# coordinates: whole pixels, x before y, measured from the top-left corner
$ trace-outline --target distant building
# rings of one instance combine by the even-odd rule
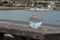
[[[5,1],[10,1],[8,0],[0,0],[0,4],[1,3]]]
[[[1,3],[5,0],[0,0],[0,4]]]

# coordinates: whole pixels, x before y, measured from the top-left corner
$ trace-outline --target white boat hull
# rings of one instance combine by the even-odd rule
[[[29,9],[32,10],[41,10],[41,11],[45,10],[49,11],[49,9],[44,9],[34,8]]]

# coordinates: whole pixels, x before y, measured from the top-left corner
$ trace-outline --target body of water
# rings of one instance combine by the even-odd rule
[[[42,16],[43,20],[44,23],[49,24],[55,24],[60,25],[60,11],[36,11],[24,10],[0,10],[0,19],[6,19],[10,20],[23,21],[28,22],[28,19],[33,15],[36,13]]]

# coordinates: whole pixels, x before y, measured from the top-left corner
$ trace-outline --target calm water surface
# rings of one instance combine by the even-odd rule
[[[23,10],[0,10],[0,19],[6,19],[10,20],[23,21],[28,22],[28,19],[33,15],[36,13],[42,16],[43,20],[44,23],[51,24],[55,24],[60,25],[60,11],[35,11]]]

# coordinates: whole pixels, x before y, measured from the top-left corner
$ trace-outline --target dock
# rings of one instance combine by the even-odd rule
[[[30,27],[27,22],[14,21],[10,20],[0,20],[0,33],[7,34],[11,34],[15,36],[16,34],[16,36],[27,37],[27,40],[30,40],[30,38],[37,40],[60,40],[60,25],[55,25],[43,24],[42,25],[40,28],[36,29]]]

